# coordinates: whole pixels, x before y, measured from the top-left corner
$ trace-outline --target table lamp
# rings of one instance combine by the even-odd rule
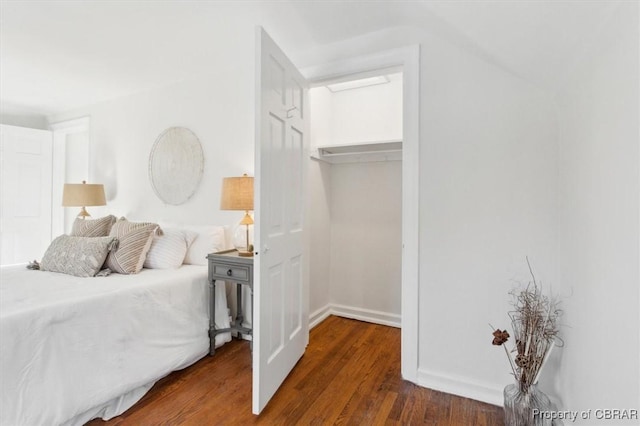
[[[255,223],[249,214],[249,210],[253,210],[254,200],[254,178],[245,174],[241,177],[229,177],[223,178],[220,208],[223,210],[245,210],[245,215],[238,225],[244,225],[245,235],[242,244],[234,243],[238,252],[239,256],[248,257],[253,256],[253,246],[250,241],[249,236],[249,225]]]
[[[106,205],[106,199],[103,184],[87,184],[85,180],[80,184],[65,183],[63,188],[62,207],[81,207],[81,210],[77,216],[83,218],[90,216],[85,207],[88,206],[102,206]]]

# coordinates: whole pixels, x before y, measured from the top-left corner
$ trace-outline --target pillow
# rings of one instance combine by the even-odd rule
[[[145,268],[154,269],[174,269],[181,266],[185,258],[188,249],[198,234],[192,231],[177,229],[167,229],[163,230],[163,236],[157,235],[153,237],[150,248],[143,265]]]
[[[70,235],[78,237],[98,237],[109,236],[111,228],[116,221],[116,216],[111,215],[96,219],[87,219],[75,218]]]
[[[125,274],[137,274],[141,270],[152,241],[154,233],[157,231],[160,236],[162,232],[157,224],[145,222],[129,222],[126,218],[122,217],[113,226],[110,232],[110,236],[118,239],[118,245],[116,249],[111,251],[107,257],[106,262],[106,266],[114,272]]]
[[[93,277],[99,272],[109,252],[113,245],[115,238],[110,236],[106,237],[77,237],[65,235],[61,235],[52,241],[45,253],[40,265],[40,269],[45,271],[58,272],[81,277]]]
[[[206,257],[208,254],[220,251],[226,248],[225,234],[224,227],[220,226],[184,226],[183,229],[196,232],[197,236],[187,251],[184,261],[185,264],[203,265],[207,265],[207,261]]]

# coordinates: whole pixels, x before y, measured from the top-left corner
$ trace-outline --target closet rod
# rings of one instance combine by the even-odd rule
[[[333,157],[350,156],[354,156],[372,154],[385,154],[401,152],[401,149],[385,150],[362,151],[352,152],[332,153],[328,153],[321,149],[320,150],[320,157]]]

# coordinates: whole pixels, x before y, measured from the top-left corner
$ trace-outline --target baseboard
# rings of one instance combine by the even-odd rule
[[[422,369],[418,369],[418,385],[431,389],[480,401],[499,406],[503,406],[503,389],[471,381],[458,376],[438,374]]]
[[[329,316],[331,315],[331,308],[329,303],[323,307],[310,314],[309,323],[309,329],[312,329],[323,321]]]
[[[384,312],[360,308],[334,304],[328,304],[323,307],[310,314],[309,323],[309,328],[312,329],[323,321],[329,316],[332,315],[388,326],[399,328],[401,327],[401,316]]]
[[[388,326],[399,328],[401,327],[401,316],[399,315],[378,311],[360,308],[334,304],[330,304],[330,314],[347,318]]]

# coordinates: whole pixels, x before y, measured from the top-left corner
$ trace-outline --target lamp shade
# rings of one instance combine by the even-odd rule
[[[106,206],[106,199],[104,189],[104,185],[100,184],[87,184],[84,180],[82,184],[64,184],[63,193],[62,206],[67,207]]]
[[[221,210],[244,210],[246,211],[253,210],[254,202],[254,178],[250,177],[245,174],[241,177],[231,177],[223,178],[221,199],[220,206]]]

